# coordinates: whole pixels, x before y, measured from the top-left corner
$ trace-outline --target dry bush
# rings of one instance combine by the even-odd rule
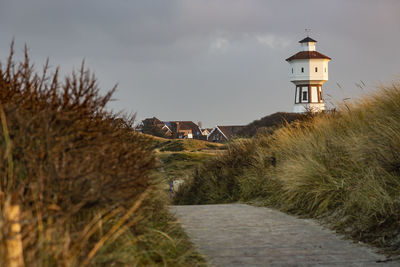
[[[7,225],[6,203],[19,206],[22,212],[20,221],[21,227],[24,262],[30,266],[78,266],[94,264],[99,251],[106,245],[118,241],[118,236],[128,229],[133,236],[143,234],[144,228],[142,221],[146,220],[152,211],[151,202],[148,197],[153,191],[149,174],[155,163],[151,140],[132,131],[133,118],[122,118],[106,111],[105,106],[110,101],[114,89],[101,96],[94,76],[82,65],[81,69],[61,81],[57,69],[50,75],[47,63],[42,73],[38,74],[30,63],[27,51],[23,61],[18,63],[13,60],[13,48],[7,62],[0,66],[0,114],[1,120],[0,155],[0,225]],[[0,234],[0,265],[4,266],[8,262],[6,243],[9,238],[6,226]],[[117,260],[111,257],[110,262]]]

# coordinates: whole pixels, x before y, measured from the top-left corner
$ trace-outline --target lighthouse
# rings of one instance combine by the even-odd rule
[[[286,59],[286,60],[290,65],[289,73],[290,81],[295,84],[295,95],[293,112],[299,113],[308,111],[317,112],[325,110],[322,86],[328,79],[328,62],[332,59],[329,57],[316,51],[316,45],[317,41],[307,36],[307,37],[298,42],[301,44],[301,51]]]

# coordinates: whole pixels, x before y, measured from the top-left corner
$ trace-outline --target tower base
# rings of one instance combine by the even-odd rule
[[[319,112],[325,110],[325,104],[323,103],[302,103],[300,104],[295,104],[293,110],[294,113],[315,112]]]

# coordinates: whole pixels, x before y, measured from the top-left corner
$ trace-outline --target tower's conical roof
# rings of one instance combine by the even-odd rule
[[[291,62],[289,61],[300,59],[326,59],[331,60],[331,58],[323,54],[316,51],[302,51],[286,59],[286,61]]]
[[[307,36],[307,37],[303,39],[300,41],[298,42],[301,43],[313,42],[317,42],[317,41]]]

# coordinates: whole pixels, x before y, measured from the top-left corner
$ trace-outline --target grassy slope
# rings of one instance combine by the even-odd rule
[[[265,134],[269,132],[273,132],[274,130],[283,126],[287,123],[291,123],[297,121],[306,120],[309,116],[308,114],[280,112],[275,113],[271,114],[260,119],[252,122],[247,125],[239,131],[238,135],[246,137],[251,137],[255,136],[259,132],[261,135],[264,131]]]
[[[162,152],[167,151],[179,151],[196,152],[200,151],[205,152],[210,151],[221,150],[225,149],[225,145],[217,143],[213,143],[201,140],[191,139],[166,139],[158,137],[154,137],[154,147]]]
[[[226,147],[224,144],[212,143],[203,140],[183,139],[165,139],[156,137],[154,140],[154,146],[157,152],[157,155],[161,165],[161,169],[159,174],[166,182],[172,179],[185,180],[192,175],[194,170],[201,166],[203,163],[215,158],[216,155],[221,153]]]
[[[400,254],[400,84],[395,84],[381,90],[376,94],[352,106],[343,106],[336,114],[323,114],[300,124],[296,124],[277,130],[272,136],[268,135],[246,140],[244,139],[229,145],[226,153],[203,167],[178,193],[175,202],[181,204],[212,203],[230,202],[241,200],[276,207],[282,210],[301,215],[321,219],[335,229],[355,239],[389,249],[393,253]]]

